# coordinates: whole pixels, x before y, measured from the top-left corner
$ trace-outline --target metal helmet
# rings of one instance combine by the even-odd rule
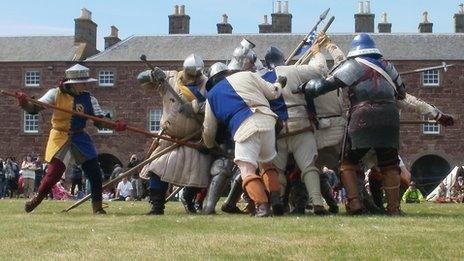
[[[227,68],[228,70],[235,71],[242,70],[243,68],[243,61],[239,61],[235,58],[232,58],[230,62],[228,63]]]
[[[185,72],[190,75],[196,75],[197,73],[202,71],[204,67],[204,63],[202,58],[195,54],[191,54],[184,60],[183,67]]]
[[[374,54],[382,56],[381,52],[376,48],[374,40],[367,34],[365,33],[361,33],[356,36],[352,41],[350,50],[347,56],[349,58],[363,55]]]
[[[279,48],[274,46],[270,46],[266,51],[265,57],[265,61],[266,65],[269,69],[272,69],[276,67],[276,66],[283,65],[285,61],[285,58],[283,53]]]
[[[219,73],[227,70],[228,69],[226,65],[224,63],[220,62],[216,62],[210,67],[209,76],[209,77],[213,77],[215,75]]]

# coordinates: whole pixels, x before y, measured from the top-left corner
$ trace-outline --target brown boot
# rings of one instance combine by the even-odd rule
[[[257,207],[262,204],[268,204],[268,197],[266,192],[265,187],[260,177],[254,174],[250,174],[245,177],[242,184],[243,188]]]
[[[347,213],[352,215],[361,214],[363,211],[363,207],[359,199],[359,192],[357,182],[357,175],[356,166],[346,161],[344,161],[341,166],[340,171],[341,179],[344,187],[345,187],[347,194],[347,200],[346,207]]]
[[[42,196],[38,194],[38,195],[34,197],[29,201],[28,200],[25,204],[25,211],[28,213],[32,211],[41,203],[44,198],[44,196]]]
[[[381,171],[384,176],[383,181],[383,189],[385,190],[385,194],[387,199],[387,213],[390,215],[402,215],[402,212],[400,210],[400,194],[399,190],[401,177],[400,176],[400,169],[397,165],[394,165],[381,168]]]
[[[270,163],[262,164],[262,169],[260,173],[262,180],[267,191],[269,195],[269,202],[272,207],[272,211],[274,215],[279,216],[284,215],[284,206],[281,197],[280,198],[281,185],[279,181],[279,175],[277,169]]]
[[[102,205],[102,201],[96,201],[92,202],[92,204],[93,214],[107,214],[105,210],[104,210]]]

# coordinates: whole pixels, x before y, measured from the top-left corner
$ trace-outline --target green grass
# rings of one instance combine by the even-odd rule
[[[312,215],[257,219],[243,215],[229,215],[220,213],[214,216],[186,215],[180,203],[171,202],[167,204],[166,214],[162,216],[143,216],[148,209],[148,202],[111,202],[107,216],[95,216],[90,214],[90,205],[87,203],[69,213],[59,213],[72,202],[45,201],[33,213],[27,214],[23,211],[23,200],[0,200],[0,260],[34,259],[39,260],[61,259],[88,260],[167,260],[196,260],[253,259],[263,260],[354,259],[387,260],[396,259],[463,259],[464,211],[464,204],[438,204],[428,203],[417,205],[404,205],[406,217],[390,217],[376,216],[350,217],[343,214],[326,217],[317,217]]]

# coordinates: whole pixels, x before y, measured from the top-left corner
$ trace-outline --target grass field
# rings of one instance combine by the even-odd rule
[[[402,208],[409,214],[404,217],[387,217],[379,216],[349,217],[342,214],[336,216],[318,217],[312,215],[257,219],[248,216],[220,214],[213,216],[189,215],[185,214],[181,204],[176,202],[167,203],[166,215],[157,217],[143,215],[148,209],[148,202],[111,202],[107,216],[95,216],[90,214],[90,207],[88,203],[68,213],[59,213],[72,202],[45,201],[34,213],[26,214],[23,210],[23,200],[0,200],[0,260],[32,259],[37,260],[65,259],[84,260],[175,260],[207,260],[241,259],[265,260],[352,259],[372,259],[376,260],[399,259],[436,259],[455,260],[464,258],[464,204],[438,204],[428,203],[417,205],[406,205]]]

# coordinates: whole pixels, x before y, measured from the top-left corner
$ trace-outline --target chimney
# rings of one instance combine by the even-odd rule
[[[455,33],[464,33],[464,5],[462,2],[459,6],[459,8],[458,13],[454,14],[455,26]]]
[[[373,33],[374,31],[374,27],[375,23],[374,22],[375,14],[371,13],[370,6],[370,1],[367,1],[363,2],[359,2],[358,7],[358,13],[354,15],[355,21],[355,31],[356,33],[360,32]]]
[[[292,14],[289,13],[288,5],[288,1],[284,1],[282,4],[282,1],[276,1],[274,4],[274,13],[271,14],[272,20],[272,32],[275,33],[291,33],[292,29]]]
[[[381,17],[381,21],[378,25],[378,32],[381,33],[391,33],[391,29],[392,25],[391,23],[388,23],[387,14],[388,13],[384,12]]]
[[[422,17],[423,20],[422,21],[419,25],[418,28],[420,33],[432,33],[433,31],[433,23],[430,23],[428,19],[428,12],[426,11],[424,11]]]
[[[118,28],[113,25],[112,27],[111,25],[111,32],[109,36],[105,37],[104,36],[105,46],[105,50],[117,43],[121,41],[121,40],[118,36]]]
[[[189,34],[189,28],[190,16],[186,15],[185,12],[185,5],[179,5],[181,6],[176,5],[174,8],[174,12],[173,14],[168,16],[169,18],[169,34]]]
[[[74,19],[75,23],[75,33],[74,40],[75,44],[79,44],[84,43],[91,49],[96,49],[97,33],[97,23],[93,22],[91,16],[91,12],[84,7],[81,11],[81,17]]]
[[[223,14],[223,19],[221,23],[216,24],[217,26],[217,30],[218,34],[232,34],[233,27],[232,26],[229,22],[228,24],[228,18],[227,14]]]
[[[262,33],[272,33],[272,25],[268,23],[268,16],[266,15],[264,15],[263,23],[258,25],[259,29],[259,33],[261,34]]]

